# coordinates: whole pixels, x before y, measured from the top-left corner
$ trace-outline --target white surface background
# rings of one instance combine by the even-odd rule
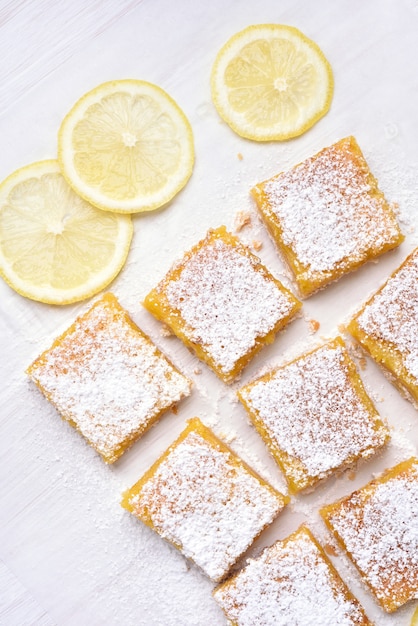
[[[235,398],[236,385],[226,389],[207,368],[195,375],[197,362],[176,338],[161,337],[159,324],[141,307],[141,300],[177,257],[204,235],[207,229],[224,223],[233,230],[236,212],[247,209],[253,214],[252,226],[239,233],[244,241],[263,240],[260,258],[288,285],[280,260],[257,218],[248,192],[252,185],[292,165],[348,134],[355,135],[388,200],[399,203],[401,226],[407,238],[400,248],[306,301],[303,316],[261,353],[244,373],[241,385],[265,366],[275,364],[338,332],[338,325],[346,320],[418,243],[418,120],[418,0],[280,0],[234,1],[106,0],[101,1],[0,0],[0,179],[29,162],[55,156],[57,127],[76,99],[102,81],[120,78],[138,78],[157,83],[174,97],[190,119],[195,134],[196,166],[187,188],[163,211],[134,218],[135,236],[127,264],[111,288],[134,319],[196,384],[191,398],[181,404],[177,415],[169,413],[113,467],[106,467],[77,433],[63,421],[23,374],[26,367],[89,303],[57,308],[25,300],[0,281],[1,380],[0,447],[0,624],[10,626],[42,625],[222,626],[227,622],[211,597],[212,584],[177,552],[119,507],[120,496],[183,429],[186,419],[197,414],[270,481],[283,489],[283,480]],[[218,49],[233,34],[249,24],[266,22],[293,24],[318,43],[330,61],[335,75],[335,95],[330,113],[302,137],[286,143],[258,144],[240,139],[218,117],[211,102],[209,80],[211,66]],[[319,506],[367,482],[378,471],[418,452],[418,415],[370,361],[362,377],[380,412],[393,429],[392,443],[382,455],[360,468],[353,481],[346,476],[330,480],[312,495],[299,496],[256,544],[251,554],[290,532],[306,519],[320,540],[327,537],[317,512]],[[361,584],[353,567],[340,555],[332,560],[378,626],[407,626],[414,607],[410,605],[393,616],[383,615]],[[309,333],[308,317],[322,323],[316,336]]]

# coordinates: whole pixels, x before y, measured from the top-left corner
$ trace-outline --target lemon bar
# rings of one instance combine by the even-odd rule
[[[232,566],[267,525],[271,523],[288,502],[288,498],[276,491],[246,465],[198,419],[194,418],[188,422],[187,426],[180,436],[134,486],[124,493],[121,505],[179,549],[186,557],[191,559],[208,577],[217,582],[224,578]]]
[[[230,383],[247,364],[255,353],[265,344],[273,341],[276,332],[283,328],[294,316],[302,304],[279,281],[275,279],[253,254],[222,226],[212,231],[177,263],[155,289],[150,292],[144,302],[145,307],[160,320],[167,324],[178,337],[189,347],[225,382]]]
[[[278,248],[293,274],[302,297],[306,297],[381,254],[398,246],[403,240],[393,211],[380,190],[354,137],[349,136],[328,147],[289,170],[255,186],[252,191],[261,216]]]
[[[107,463],[113,463],[166,411],[184,397],[190,394],[191,382],[173,366],[151,341],[133,322],[112,293],[107,293],[95,302],[87,312],[76,319],[64,334],[55,340],[51,347],[38,357],[27,370],[29,376],[58,411],[64,419],[79,431]]]
[[[412,599],[418,599],[418,459],[413,457],[388,470],[362,488],[334,503],[326,506],[320,511],[325,522],[357,568],[379,604],[386,612],[392,612]]]
[[[388,430],[381,420],[362,383],[361,379],[341,337],[337,338],[290,362],[267,373],[239,390],[238,395],[256,428],[287,478],[290,491],[294,493],[314,486],[337,470],[345,468],[359,460],[369,458],[387,442]]]
[[[362,308],[346,328],[362,346],[384,370],[402,393],[418,407],[418,248],[416,248],[369,301]]]
[[[371,624],[359,602],[351,593],[325,554],[323,549],[306,526],[302,526],[283,541],[278,541],[270,547],[265,549],[258,558],[248,560],[247,566],[217,587],[212,594],[233,626],[307,626],[367,626]]]

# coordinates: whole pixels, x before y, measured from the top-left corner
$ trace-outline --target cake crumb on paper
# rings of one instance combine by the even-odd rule
[[[356,471],[352,469],[349,469],[346,474],[349,480],[351,481],[355,480],[356,476]]]
[[[173,333],[171,329],[165,324],[161,327],[160,331],[160,335],[163,337],[169,337],[173,336]]]
[[[327,554],[335,557],[338,556],[338,551],[337,551],[335,546],[329,543],[325,543],[324,546],[325,551]]]
[[[306,318],[309,328],[309,332],[310,334],[314,334],[319,330],[320,326],[320,322],[314,319],[310,318]]]
[[[257,253],[263,247],[263,243],[259,240],[254,240],[252,243],[252,247]]]
[[[236,214],[235,219],[235,229],[237,232],[241,231],[244,227],[250,225],[251,223],[251,216],[249,212],[244,211],[240,211]]]

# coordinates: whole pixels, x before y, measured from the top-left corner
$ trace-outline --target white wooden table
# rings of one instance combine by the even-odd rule
[[[6,626],[155,626],[222,626],[227,622],[211,597],[212,584],[173,549],[120,508],[120,492],[133,483],[184,427],[185,420],[197,414],[274,484],[283,488],[283,479],[235,399],[235,385],[227,389],[206,369],[196,376],[196,360],[176,339],[161,336],[158,323],[141,307],[142,298],[177,258],[209,229],[224,223],[233,230],[236,212],[248,209],[253,215],[252,225],[241,233],[243,241],[262,240],[261,259],[285,282],[282,263],[256,217],[248,191],[252,185],[292,165],[345,135],[355,134],[388,200],[399,203],[401,224],[407,238],[401,248],[334,285],[305,303],[303,316],[253,361],[242,378],[245,383],[260,369],[337,333],[338,328],[418,243],[418,207],[418,0],[316,0],[200,1],[188,0],[75,0],[71,2],[44,0],[0,0],[0,179],[29,162],[56,156],[56,135],[61,119],[79,96],[104,80],[130,77],[148,80],[161,86],[174,97],[190,119],[195,134],[196,164],[193,176],[185,190],[163,211],[134,218],[135,235],[128,263],[111,288],[138,323],[195,382],[195,390],[176,415],[167,415],[113,467],[107,467],[27,381],[23,370],[89,303],[57,308],[22,299],[0,280],[1,399],[0,424],[0,624]],[[218,117],[210,100],[209,73],[217,50],[232,34],[251,23],[291,23],[319,43],[335,72],[335,96],[330,113],[304,136],[284,144],[257,144],[239,139]],[[327,536],[317,514],[319,506],[367,482],[374,473],[418,451],[418,412],[400,396],[370,361],[362,376],[383,417],[393,429],[392,443],[381,456],[360,468],[354,480],[331,480],[311,495],[300,496],[258,541],[253,552],[284,536],[305,520],[322,541]],[[346,559],[341,555],[333,560],[377,626],[407,626],[414,606],[410,605],[393,616],[385,616],[376,606]],[[319,333],[311,336],[306,318],[315,318],[321,325]]]

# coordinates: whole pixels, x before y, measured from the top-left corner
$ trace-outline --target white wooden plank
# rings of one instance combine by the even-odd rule
[[[12,0],[0,3],[0,74],[2,78],[0,86],[0,115],[4,114],[22,96],[66,60],[77,52],[87,42],[101,34],[141,3],[141,0],[76,0],[69,2],[62,0],[23,0],[16,2]]]
[[[135,236],[128,263],[111,287],[122,303],[165,352],[196,381],[193,396],[181,406],[178,415],[168,414],[112,468],[106,467],[25,378],[24,369],[89,303],[53,308],[21,298],[0,279],[0,560],[0,623],[9,626],[29,624],[120,626],[225,626],[225,619],[211,597],[212,584],[169,546],[123,511],[119,504],[122,490],[132,484],[183,428],[185,420],[197,414],[217,432],[226,434],[240,454],[276,485],[283,485],[280,474],[235,398],[235,387],[225,388],[203,366],[201,376],[194,373],[197,361],[177,340],[160,336],[160,326],[139,304],[169,266],[210,228],[224,223],[233,230],[236,211],[247,210],[253,215],[252,226],[239,233],[245,242],[260,239],[264,245],[258,254],[277,276],[286,281],[283,265],[256,217],[248,191],[253,184],[297,162],[344,135],[355,134],[389,201],[398,201],[406,240],[400,249],[333,286],[304,304],[304,316],[321,321],[320,334],[312,336],[303,317],[257,358],[242,377],[245,383],[262,368],[338,332],[338,327],[417,243],[418,159],[418,76],[414,61],[418,56],[418,5],[416,0],[342,0],[336,4],[323,0],[269,0],[201,3],[190,0],[94,1],[0,0],[0,176],[28,161],[55,155],[57,126],[76,98],[103,80],[118,77],[136,77],[156,82],[178,100],[193,125],[197,156],[194,174],[184,191],[165,210],[135,218]],[[284,144],[258,144],[239,139],[218,117],[211,102],[209,77],[215,53],[230,35],[249,24],[272,21],[294,24],[319,43],[332,64],[336,79],[335,96],[330,113],[304,136]],[[320,504],[358,486],[391,462],[418,451],[418,425],[416,410],[402,399],[371,362],[362,375],[378,407],[393,429],[393,442],[386,452],[360,469],[354,481],[331,481],[313,494],[294,499],[290,508],[257,543],[255,551],[284,535],[306,519],[321,538],[325,534],[316,512]],[[378,626],[408,626],[412,606],[392,616],[382,615],[344,558],[336,559],[339,568]]]
[[[0,559],[0,624],[7,626],[56,626],[50,618],[45,611],[36,600],[4,563]]]

